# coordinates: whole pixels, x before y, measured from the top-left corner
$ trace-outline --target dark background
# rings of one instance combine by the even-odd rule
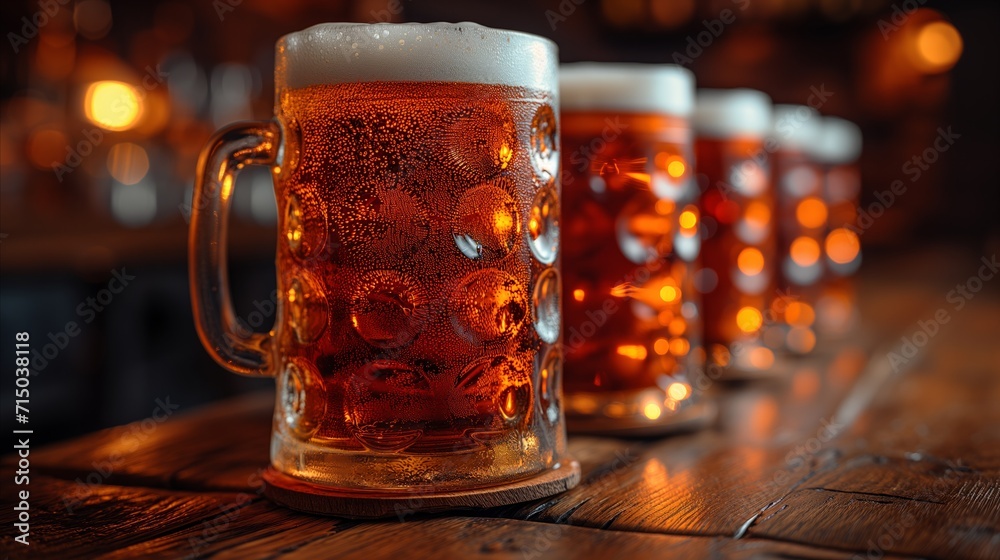
[[[215,128],[234,120],[270,118],[273,99],[273,44],[280,35],[326,21],[467,21],[544,35],[559,44],[561,60],[671,62],[680,53],[726,9],[736,16],[689,64],[703,87],[750,87],[765,91],[780,103],[804,103],[815,85],[835,93],[821,111],[856,121],[864,131],[862,208],[899,178],[909,187],[863,235],[866,267],[900,253],[940,250],[990,255],[1000,242],[1000,196],[993,171],[998,152],[998,29],[1000,5],[992,1],[936,2],[865,0],[655,0],[531,2],[384,0],[345,2],[243,0],[123,2],[51,0],[59,8],[32,37],[24,24],[42,9],[37,1],[3,3],[0,54],[2,130],[0,137],[0,346],[3,350],[2,413],[4,425],[12,418],[14,332],[30,331],[35,351],[51,341],[65,345],[31,378],[31,422],[36,442],[57,440],[102,427],[146,418],[164,397],[184,409],[273,382],[229,375],[209,359],[194,331],[187,288],[185,196],[189,196],[198,151]],[[238,315],[245,319],[266,306],[274,287],[274,211],[267,172],[241,174],[231,235],[231,274]],[[159,67],[168,77],[146,81],[139,124],[124,132],[107,131],[60,182],[52,169],[95,128],[84,113],[84,92],[98,80],[118,80],[138,86]],[[963,50],[955,66],[930,70],[913,61],[919,27],[937,20],[951,22],[962,36]],[[961,137],[914,182],[902,166],[932,144],[941,126]],[[123,269],[136,278],[98,314],[78,313],[78,307],[107,287],[113,271]],[[898,9],[922,6],[885,37],[879,29]],[[69,320],[80,324],[79,335],[62,337]]]

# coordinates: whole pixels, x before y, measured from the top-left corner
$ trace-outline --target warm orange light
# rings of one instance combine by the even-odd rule
[[[769,222],[771,214],[769,207],[765,203],[758,201],[754,201],[747,205],[745,214],[747,222],[752,226],[757,227],[763,227]]]
[[[738,311],[736,319],[737,325],[743,332],[748,333],[756,332],[761,326],[763,322],[763,317],[761,312],[757,309],[753,307],[743,307]]]
[[[762,370],[770,368],[774,363],[774,355],[772,351],[765,347],[756,347],[751,349],[748,356],[750,365],[757,369]]]
[[[655,420],[661,416],[662,410],[660,406],[655,403],[647,403],[643,409],[643,413],[647,418],[651,420]]]
[[[679,336],[686,331],[686,321],[682,318],[678,317],[673,319],[669,322],[668,329],[670,334],[674,336]]]
[[[814,239],[807,237],[798,237],[792,243],[790,249],[791,258],[797,264],[803,267],[807,267],[816,263],[820,256],[820,247],[818,242]]]
[[[664,215],[668,215],[674,211],[675,205],[672,200],[666,199],[658,199],[655,204],[655,209],[658,214]]]
[[[815,333],[809,327],[794,327],[788,332],[787,339],[787,344],[788,348],[795,352],[803,354],[810,352],[814,348],[816,341]]]
[[[690,348],[690,344],[687,339],[683,338],[674,338],[670,343],[670,353],[678,357],[687,355]]]
[[[963,49],[963,42],[961,36],[955,27],[946,21],[933,21],[923,26],[917,33],[915,45],[917,55],[923,69],[930,72],[940,72],[950,69],[958,61]]]
[[[679,159],[675,159],[667,165],[667,172],[671,177],[675,178],[679,178],[683,176],[686,170],[685,164]]]
[[[628,358],[636,360],[644,360],[647,356],[647,351],[645,347],[641,345],[621,345],[617,347],[617,353]]]
[[[510,162],[512,158],[513,154],[513,150],[504,142],[500,147],[498,156],[499,156],[500,165],[501,169],[506,169]]]
[[[813,324],[815,317],[815,311],[809,304],[801,302],[791,302],[786,306],[785,316],[786,322],[791,325],[807,327]]]
[[[852,262],[858,255],[860,251],[860,242],[857,235],[852,231],[846,228],[839,228],[830,232],[827,237],[825,243],[826,252],[828,256],[834,263],[845,264]]]
[[[149,168],[149,161],[147,153],[141,146],[127,142],[114,145],[108,153],[107,168],[112,177],[122,184],[131,185],[138,183],[146,176]]]
[[[503,211],[498,211],[494,213],[494,225],[496,233],[503,235],[508,233],[514,225],[514,220],[510,213]]]
[[[633,172],[626,172],[625,175],[635,180],[648,185],[651,181],[651,177],[649,173]]]
[[[686,399],[690,394],[690,390],[687,384],[678,382],[673,382],[667,388],[667,396],[676,401],[680,401]]]
[[[814,197],[810,197],[803,200],[797,205],[796,212],[796,217],[800,224],[807,228],[813,229],[822,227],[826,222],[828,214],[826,204],[818,198]]]
[[[654,351],[659,355],[666,355],[669,351],[670,345],[668,340],[664,338],[658,338],[654,343]]]
[[[764,268],[765,261],[762,252],[758,249],[754,247],[747,247],[740,252],[737,258],[737,265],[740,271],[749,276],[753,276],[759,274]]]
[[[698,220],[697,215],[694,211],[690,210],[686,210],[680,214],[679,220],[680,226],[685,229],[690,229],[694,228],[697,224]]]
[[[88,89],[85,96],[85,113],[87,118],[95,124],[108,130],[117,131],[126,130],[135,126],[138,122],[143,110],[142,101],[136,89],[130,85],[122,82],[112,81],[102,81],[92,84]]]
[[[678,289],[672,286],[667,285],[661,288],[659,292],[659,297],[665,302],[669,303],[674,301],[678,299],[680,293]]]
[[[584,301],[585,297],[585,293],[584,290],[578,288],[573,290],[573,296],[576,301],[580,302]]]

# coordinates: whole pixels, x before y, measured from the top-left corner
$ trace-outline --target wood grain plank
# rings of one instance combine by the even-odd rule
[[[839,457],[835,466],[811,479],[808,486],[799,488],[769,510],[749,529],[748,535],[841,548],[847,543],[863,543],[865,552],[874,555],[884,551],[933,557],[995,558],[1000,548],[1000,406],[1000,348],[996,344],[996,333],[1000,332],[1000,300],[985,296],[968,309],[957,314],[926,347],[925,354],[914,358],[916,365],[888,386],[861,418],[828,446]]]

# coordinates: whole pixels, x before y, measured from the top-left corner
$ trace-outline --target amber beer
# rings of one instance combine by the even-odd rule
[[[695,400],[690,377],[702,360],[700,312],[693,282],[694,263],[700,250],[699,213],[691,177],[691,133],[688,122],[693,100],[693,76],[677,66],[582,64],[564,65],[560,71],[562,101],[564,260],[567,419],[571,430],[606,432],[668,426],[685,417]]]
[[[278,185],[279,199],[285,200],[279,255],[286,327],[278,334],[279,353],[286,359],[283,406],[289,425],[287,446],[298,451],[312,441],[347,452],[371,451],[431,459],[436,455],[450,456],[449,461],[474,461],[488,477],[490,468],[543,469],[553,457],[558,441],[549,433],[559,416],[556,379],[561,371],[559,281],[554,265],[558,248],[557,165],[553,159],[555,124],[551,92],[497,84],[376,82],[312,86],[286,90],[281,97],[280,115],[298,129],[299,162]],[[295,472],[295,453],[276,457]]]
[[[821,133],[819,113],[809,107],[798,105],[776,105],[774,112],[774,128],[773,135],[778,147],[773,156],[773,171],[778,199],[777,212],[778,242],[780,265],[779,297],[771,302],[778,321],[763,334],[769,344],[794,354],[808,354],[816,346],[816,306],[820,296],[825,269],[823,252],[829,212],[823,190],[823,170],[814,157],[814,150]]]
[[[496,485],[558,467],[565,450],[560,381],[562,370],[559,258],[559,174],[555,46],[542,38],[468,24],[356,25],[330,23],[287,36],[279,42],[276,114],[280,127],[274,174],[279,213],[277,265],[281,315],[269,344],[279,387],[270,457],[277,471],[314,484],[357,490],[442,492]]]
[[[845,338],[858,323],[859,316],[852,276],[860,266],[862,259],[860,241],[857,231],[857,212],[861,183],[858,161],[862,147],[862,135],[857,125],[841,118],[825,117],[821,119],[818,141],[812,155],[822,168],[824,198],[829,208],[824,243],[824,251],[827,274],[817,301],[816,321],[819,338],[834,339]]]
[[[697,287],[702,294],[705,323],[705,342],[709,363],[722,367],[728,379],[758,377],[772,374],[775,359],[774,352],[763,343],[763,332],[774,319],[771,309],[777,286],[777,247],[775,223],[775,200],[766,142],[772,128],[772,107],[770,98],[762,92],[745,89],[729,90],[698,90],[693,124],[697,138],[695,143],[705,234],[702,258],[704,270],[699,273]]]

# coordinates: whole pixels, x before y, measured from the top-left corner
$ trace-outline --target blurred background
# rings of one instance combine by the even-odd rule
[[[564,61],[680,62],[694,71],[701,87],[749,87],[763,90],[779,103],[805,103],[817,91],[829,92],[820,112],[857,121],[864,133],[862,208],[889,206],[863,233],[866,264],[903,252],[966,250],[971,255],[991,254],[1000,240],[1000,192],[990,166],[998,152],[998,4],[992,1],[858,0],[574,0],[488,2],[484,0],[375,0],[355,1],[181,0],[134,2],[98,0],[29,0],[2,3],[4,45],[0,46],[0,186],[0,338],[7,348],[18,331],[32,334],[31,422],[40,443],[147,417],[164,397],[184,410],[239,392],[270,386],[273,381],[239,378],[214,365],[197,339],[191,316],[186,267],[187,222],[197,152],[216,128],[237,120],[270,118],[273,101],[273,45],[280,35],[326,21],[467,21],[539,34],[555,40]],[[276,211],[269,172],[253,168],[240,176],[231,228],[230,270],[238,315],[251,329],[267,330],[273,319]],[[11,414],[13,383],[3,383],[2,415]],[[886,204],[886,193],[897,179],[908,188]]]

